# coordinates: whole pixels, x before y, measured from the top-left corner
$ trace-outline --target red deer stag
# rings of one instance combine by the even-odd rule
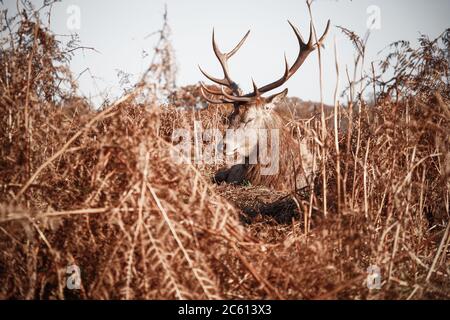
[[[249,35],[250,29],[232,51],[222,54],[216,43],[213,29],[212,38],[212,44],[214,52],[220,63],[223,70],[224,78],[220,79],[209,75],[199,67],[203,75],[220,86],[220,90],[208,88],[201,83],[201,91],[204,98],[211,104],[233,104],[234,109],[228,118],[228,130],[242,130],[239,132],[258,131],[256,137],[247,135],[245,139],[238,135],[231,136],[227,135],[224,142],[227,155],[237,154],[245,161],[221,170],[215,176],[215,182],[241,183],[246,180],[254,185],[263,185],[272,187],[279,190],[305,187],[308,183],[308,179],[313,176],[313,156],[306,143],[301,137],[293,135],[291,131],[285,127],[287,119],[274,107],[283,101],[289,89],[263,98],[263,94],[281,86],[298,70],[310,53],[322,44],[328,32],[330,24],[329,19],[326,28],[323,34],[316,43],[313,43],[312,28],[311,22],[309,40],[305,43],[298,29],[288,20],[298,40],[300,48],[299,53],[293,65],[290,68],[285,56],[285,71],[283,76],[277,80],[259,88],[252,79],[254,92],[243,94],[236,82],[231,79],[228,66],[228,59],[236,53]],[[249,157],[259,154],[261,159],[261,134],[264,130],[267,134],[263,137],[270,136],[272,149],[276,138],[277,139],[276,150],[271,151],[271,162],[277,162],[275,171],[263,172],[265,168],[261,162],[249,162]],[[269,134],[274,130],[280,134],[274,136]],[[211,98],[206,93],[215,96]]]

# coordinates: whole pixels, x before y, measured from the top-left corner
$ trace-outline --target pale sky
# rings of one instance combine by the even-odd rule
[[[250,90],[252,77],[261,86],[279,78],[284,72],[283,55],[285,51],[291,65],[298,51],[298,45],[294,34],[286,20],[288,19],[298,27],[304,38],[308,38],[309,17],[305,0],[282,0],[278,1],[258,0],[200,0],[196,1],[166,0],[132,0],[128,1],[110,0],[64,0],[53,7],[51,27],[58,34],[78,33],[82,45],[92,47],[99,51],[78,51],[71,64],[71,68],[76,76],[88,67],[95,79],[86,72],[79,77],[81,93],[92,98],[107,91],[113,98],[121,93],[117,70],[133,74],[137,80],[149,63],[149,58],[142,59],[142,50],[151,53],[156,37],[145,39],[145,36],[161,27],[164,4],[167,3],[169,20],[178,68],[177,85],[193,84],[205,79],[198,69],[198,63],[211,74],[222,77],[221,70],[211,47],[211,34],[213,26],[216,31],[216,39],[222,51],[229,51],[241,38],[247,30],[251,29],[250,35],[241,49],[230,61],[231,74],[244,90]],[[379,59],[377,53],[395,40],[410,40],[414,45],[421,32],[433,38],[449,27],[450,0],[315,0],[312,7],[317,32],[321,34],[325,27],[327,19],[331,19],[332,28],[325,42],[325,48],[322,52],[323,66],[323,90],[325,103],[332,103],[336,79],[334,60],[333,43],[336,38],[341,73],[340,90],[345,84],[344,68],[348,66],[351,72],[354,53],[352,45],[335,26],[344,26],[363,36],[367,30],[367,24],[377,14],[380,28],[372,30],[367,49],[366,67],[370,67],[370,62]],[[290,96],[297,96],[304,100],[320,100],[318,61],[316,53],[311,56],[283,88],[288,87]],[[67,22],[73,11],[67,12],[74,4],[79,10],[80,29],[68,29]],[[17,1],[7,0],[2,4],[12,11]],[[42,2],[34,0],[37,6]]]

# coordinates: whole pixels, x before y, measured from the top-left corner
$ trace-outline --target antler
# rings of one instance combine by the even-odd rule
[[[306,59],[310,53],[314,51],[318,46],[321,46],[323,41],[328,33],[330,24],[330,20],[328,20],[326,28],[324,32],[320,38],[317,43],[313,44],[312,39],[313,32],[312,31],[312,22],[310,22],[310,33],[309,38],[307,43],[305,43],[298,29],[288,20],[289,24],[293,30],[298,40],[300,48],[299,53],[293,65],[289,68],[286,57],[285,55],[285,72],[283,76],[279,79],[258,89],[262,93],[267,92],[283,85],[300,67]],[[251,93],[245,96],[256,96],[256,92]]]
[[[200,71],[210,80],[224,86],[228,87],[233,90],[236,94],[239,94],[238,86],[231,78],[229,74],[228,65],[228,59],[234,55],[240,48],[248,36],[251,30],[248,30],[244,37],[240,41],[230,52],[226,53],[222,53],[219,49],[215,41],[215,34],[213,28],[212,39],[212,44],[214,52],[220,63],[222,67],[224,75],[223,79],[216,78],[208,74],[199,67]]]
[[[214,82],[232,89],[233,95],[231,95],[224,91],[223,87],[221,87],[221,91],[217,91],[206,88],[203,84],[201,90],[202,94],[206,100],[212,103],[247,103],[252,101],[259,97],[261,94],[282,86],[300,67],[306,59],[310,53],[314,51],[317,47],[321,46],[329,30],[330,24],[330,20],[328,20],[326,28],[324,32],[317,42],[313,44],[312,35],[313,37],[312,26],[312,22],[310,22],[310,35],[307,43],[305,43],[298,29],[288,20],[288,22],[295,34],[299,43],[299,53],[293,65],[290,69],[285,55],[285,72],[281,78],[260,88],[258,88],[252,78],[253,92],[241,96],[237,85],[229,76],[227,61],[241,46],[249,34],[250,29],[234,49],[228,53],[222,54],[218,48],[214,38],[214,29],[212,39],[214,51],[222,67],[224,74],[224,78],[220,80],[209,75],[199,67],[201,72],[209,79]],[[213,95],[221,95],[225,98],[221,98],[218,100],[212,100],[206,97],[204,90]]]

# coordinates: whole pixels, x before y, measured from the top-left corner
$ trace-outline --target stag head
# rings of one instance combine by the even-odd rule
[[[202,95],[208,103],[217,104],[232,103],[235,109],[229,117],[229,127],[233,129],[249,129],[272,128],[280,127],[276,123],[278,118],[274,115],[273,110],[275,105],[284,99],[289,89],[286,89],[281,92],[273,94],[267,97],[263,97],[264,94],[281,86],[299,69],[310,53],[314,51],[318,46],[321,46],[329,30],[330,20],[328,20],[326,28],[324,32],[317,42],[313,43],[312,23],[310,23],[310,34],[307,42],[304,41],[298,29],[289,21],[288,22],[296,35],[299,45],[299,53],[293,65],[289,67],[286,57],[284,57],[285,71],[282,77],[275,81],[261,87],[258,87],[252,79],[253,91],[247,94],[243,94],[237,83],[231,79],[228,66],[228,59],[232,57],[240,48],[248,37],[250,29],[235,47],[229,53],[221,53],[215,40],[214,29],[212,35],[212,44],[214,52],[221,65],[224,76],[222,79],[214,77],[205,72],[199,65],[199,68],[204,76],[216,84],[220,85],[220,90],[208,88],[200,82]],[[228,144],[227,149],[232,153],[238,146],[232,148]],[[213,98],[209,97],[207,93],[213,96]],[[255,146],[250,146],[251,151]]]

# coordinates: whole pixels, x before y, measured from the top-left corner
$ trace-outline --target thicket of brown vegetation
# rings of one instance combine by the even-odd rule
[[[12,18],[2,18],[0,68],[0,298],[165,299],[185,298],[280,299],[352,298],[364,299],[450,298],[449,226],[450,208],[450,144],[449,29],[434,41],[422,37],[419,49],[413,49],[406,43],[397,43],[383,66],[395,70],[392,80],[383,82],[379,75],[367,77],[366,93],[375,87],[378,91],[371,106],[366,105],[362,95],[354,96],[356,80],[351,82],[347,106],[336,105],[335,117],[348,124],[347,130],[323,129],[320,115],[296,123],[316,145],[317,167],[322,174],[310,189],[284,194],[252,186],[218,186],[211,183],[211,174],[216,167],[176,164],[171,157],[170,135],[174,127],[193,128],[193,120],[201,119],[204,127],[224,128],[223,121],[228,109],[211,106],[205,110],[181,110],[176,107],[200,96],[195,86],[173,95],[173,105],[160,107],[154,98],[143,104],[141,97],[148,83],[141,82],[116,102],[94,111],[85,100],[76,95],[67,65],[71,50],[63,47],[31,11]],[[66,266],[77,264],[81,268],[82,284],[80,291],[66,288]],[[367,268],[372,265],[381,267],[382,288],[370,290],[366,287]]]

